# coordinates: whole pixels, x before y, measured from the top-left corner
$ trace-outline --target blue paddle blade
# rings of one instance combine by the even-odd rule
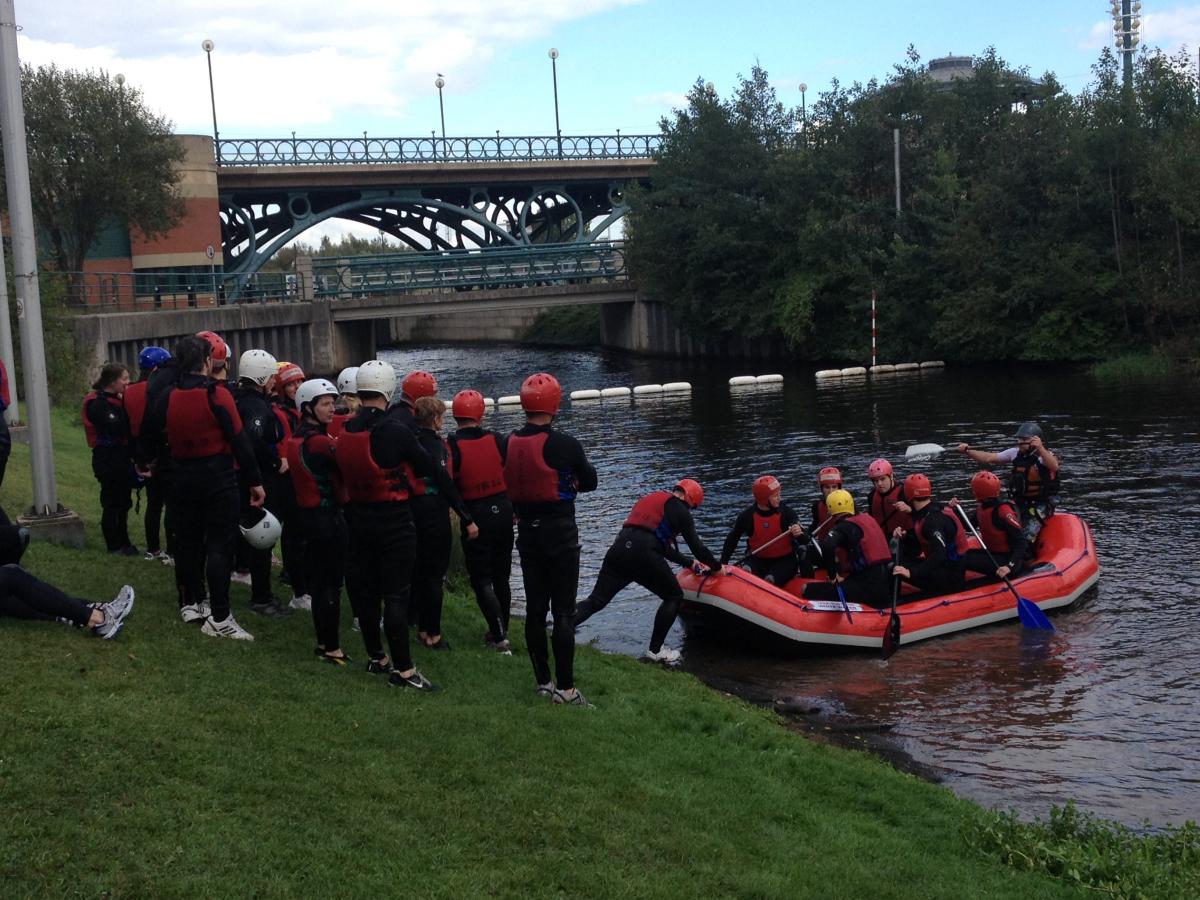
[[[1038,606],[1029,599],[1018,596],[1017,601],[1018,616],[1023,626],[1029,628],[1055,631],[1054,626]]]

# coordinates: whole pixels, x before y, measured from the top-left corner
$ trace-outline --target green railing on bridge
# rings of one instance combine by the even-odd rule
[[[344,298],[382,294],[536,286],[623,280],[627,278],[623,241],[593,244],[566,244],[465,251],[399,253],[386,256],[362,256],[313,259],[314,294],[319,297]]]
[[[257,138],[223,139],[216,143],[216,162],[220,167],[269,166],[359,165],[408,163],[465,163],[576,160],[648,159],[657,152],[661,144],[661,134],[623,135],[618,132],[614,135],[488,136],[444,137],[377,137],[329,138]]]

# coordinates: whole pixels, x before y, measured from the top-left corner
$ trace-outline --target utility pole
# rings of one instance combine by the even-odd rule
[[[11,426],[19,421],[18,395],[16,377],[15,357],[12,337],[6,268],[3,252],[0,252],[0,356],[8,376],[10,395],[10,402],[3,414],[5,422]]]
[[[50,425],[50,414],[37,265],[20,72],[17,48],[14,0],[0,0],[0,131],[2,135],[13,250],[14,287],[21,341],[24,381],[29,424],[29,436],[33,494],[33,505],[28,514],[17,520],[29,526],[34,535],[58,542],[83,545],[83,527],[78,517],[61,507],[58,502]]]
[[[901,212],[901,183],[900,160],[900,128],[893,128],[894,148],[895,201],[895,207],[898,217]]]

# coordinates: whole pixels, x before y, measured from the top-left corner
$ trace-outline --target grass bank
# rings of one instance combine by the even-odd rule
[[[1184,370],[1183,367],[1166,355],[1155,353],[1133,353],[1119,356],[1092,364],[1089,369],[1090,374],[1102,381],[1128,381],[1166,377]]]
[[[578,659],[579,680],[596,709],[561,708],[534,699],[528,660],[490,655],[477,646],[483,625],[460,583],[448,598],[446,632],[456,649],[439,655],[418,649],[418,664],[445,690],[432,696],[390,690],[359,667],[336,669],[313,661],[311,625],[299,616],[281,622],[257,620],[247,609],[247,589],[234,585],[234,608],[258,638],[252,645],[208,639],[177,620],[170,571],[156,564],[107,557],[98,536],[97,492],[74,413],[57,411],[54,420],[60,494],[89,524],[89,547],[82,552],[35,544],[25,560],[32,571],[79,595],[105,600],[125,581],[137,586],[137,605],[120,639],[106,643],[59,625],[0,620],[5,650],[0,656],[0,896],[141,896],[681,897],[1067,897],[1082,893],[1043,869],[1020,871],[965,839],[991,821],[978,807],[861,754],[818,745],[780,727],[772,714],[710,691],[691,677],[583,648]],[[17,447],[0,498],[13,513],[29,502],[27,449]],[[362,652],[347,627],[346,647],[358,658]]]

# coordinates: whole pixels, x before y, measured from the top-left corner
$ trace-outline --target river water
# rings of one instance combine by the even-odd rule
[[[782,481],[784,498],[806,518],[819,467],[837,464],[860,502],[870,487],[864,468],[874,457],[887,456],[904,476],[904,448],[926,442],[1004,449],[1019,420],[1039,420],[1066,473],[1060,507],[1084,517],[1092,527],[1102,569],[1100,585],[1071,608],[1052,614],[1056,633],[1029,632],[1013,622],[903,647],[886,663],[873,653],[785,654],[725,638],[718,630],[679,622],[668,642],[684,651],[684,667],[711,682],[750,697],[794,698],[852,720],[890,724],[887,739],[963,796],[1035,816],[1072,799],[1083,809],[1129,824],[1163,825],[1200,819],[1200,644],[1195,611],[1200,600],[1200,573],[1193,562],[1200,511],[1200,384],[1187,379],[1111,385],[1073,369],[1027,367],[954,369],[824,386],[805,368],[633,358],[618,354],[496,346],[431,346],[384,351],[400,371],[422,368],[435,372],[445,398],[469,386],[491,397],[516,393],[523,376],[540,369],[554,373],[568,390],[687,380],[694,385],[692,396],[566,403],[556,425],[581,439],[599,473],[599,489],[577,502],[583,547],[579,596],[586,596],[610,542],[635,499],[687,475],[703,483],[707,498],[696,516],[700,535],[716,553],[758,474],[773,473]],[[639,654],[647,643],[657,600],[634,585],[580,630],[579,638],[609,652]],[[949,452],[923,465],[939,496],[969,496],[970,464]],[[730,389],[730,375],[784,373],[783,386]],[[491,415],[489,427],[508,432],[524,420],[514,408]]]

